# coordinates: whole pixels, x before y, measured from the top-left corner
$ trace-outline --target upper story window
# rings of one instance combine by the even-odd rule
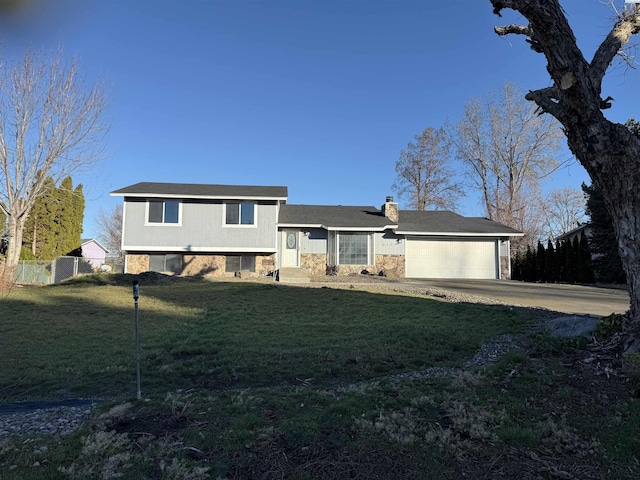
[[[225,225],[255,225],[255,202],[229,202],[225,204],[226,212]]]
[[[180,203],[176,200],[150,200],[148,203],[148,223],[179,224],[179,209]]]

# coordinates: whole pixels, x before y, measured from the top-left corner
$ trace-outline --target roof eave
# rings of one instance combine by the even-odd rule
[[[511,236],[520,237],[524,236],[524,233],[518,232],[511,233],[503,232],[492,232],[488,233],[486,232],[482,233],[478,232],[434,232],[418,231],[400,230],[396,230],[396,234],[411,236],[445,236],[458,237],[462,236],[477,237],[500,237]]]
[[[376,227],[356,227],[336,226],[332,226],[324,224],[315,224],[293,223],[278,223],[278,228],[319,228],[324,229],[328,231],[366,231],[381,232],[389,229],[394,230],[397,228],[397,225],[391,225]]]
[[[139,198],[164,198],[185,199],[202,199],[225,200],[268,200],[277,201],[279,200],[286,201],[289,197],[275,196],[243,195],[209,195],[177,194],[145,193],[123,193],[115,191],[110,193],[111,196],[117,196]]]

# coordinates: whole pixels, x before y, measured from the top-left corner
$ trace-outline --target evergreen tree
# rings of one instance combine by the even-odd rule
[[[21,259],[39,259],[50,260],[54,258],[54,251],[56,243],[56,239],[57,229],[55,221],[57,214],[57,197],[58,191],[51,177],[44,180],[45,186],[42,193],[37,199],[25,223],[25,227],[23,235],[24,247],[21,253]],[[25,250],[30,251],[29,255],[25,254]]]
[[[545,249],[542,242],[538,241],[537,248],[535,255],[535,267],[536,271],[535,280],[536,282],[543,281],[544,277],[545,267]]]
[[[73,204],[73,219],[72,226],[73,230],[71,238],[72,242],[70,246],[72,247],[71,254],[75,256],[82,256],[81,245],[81,238],[84,215],[85,203],[82,184],[80,184],[74,189]]]
[[[565,242],[564,254],[565,272],[565,278],[566,282],[571,283],[575,283],[576,277],[576,272],[574,258],[574,254],[573,245],[571,241],[567,240]]]
[[[598,281],[604,283],[626,283],[626,278],[618,250],[618,244],[615,235],[611,217],[607,209],[602,195],[598,188],[593,185],[589,186],[583,184],[582,188],[587,197],[587,208],[586,212],[590,219],[592,234],[589,240],[590,248],[593,255],[592,260],[592,268]]]
[[[577,283],[580,282],[579,274],[581,261],[580,256],[580,250],[579,239],[576,234],[570,244],[570,248],[571,264],[572,271],[573,283]]]
[[[536,277],[536,261],[535,254],[532,250],[530,246],[527,246],[527,250],[525,258],[524,275],[524,280],[530,282],[534,282]]]
[[[595,279],[593,271],[590,266],[591,262],[591,252],[586,235],[582,233],[579,243],[579,258],[577,276],[577,281],[581,283],[594,283]]]
[[[557,240],[556,245],[554,259],[555,267],[557,272],[556,277],[557,281],[562,282],[566,282],[566,270],[564,262],[565,255],[564,250],[564,242]]]
[[[515,256],[512,260],[511,276],[513,280],[524,280],[524,272],[525,254],[522,252],[517,252]]]
[[[24,235],[25,247],[20,255],[22,259],[32,258],[51,260],[58,256],[72,254],[81,256],[81,237],[85,203],[81,184],[73,189],[72,177],[66,177],[58,189],[51,178],[46,179],[47,187],[44,193],[38,197],[25,225]]]
[[[82,224],[84,212],[84,198],[81,184],[74,191],[72,177],[67,177],[62,181],[58,191],[58,207],[56,219],[57,227],[57,237],[56,256],[65,255],[80,255]]]
[[[549,238],[547,245],[545,253],[545,269],[544,282],[556,282],[558,277],[557,267],[556,269],[555,254],[554,247],[552,242]]]

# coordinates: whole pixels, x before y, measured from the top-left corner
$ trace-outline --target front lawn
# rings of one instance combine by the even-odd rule
[[[306,383],[317,384],[355,381],[439,365],[456,365],[471,357],[487,337],[519,330],[529,319],[520,312],[503,307],[450,304],[419,296],[369,293],[355,290],[292,287],[278,284],[208,282],[185,279],[168,279],[147,284],[141,279],[139,305],[143,390],[147,395],[188,388],[219,389]],[[0,402],[28,399],[62,399],[72,397],[113,398],[135,393],[134,307],[130,284],[94,284],[83,280],[55,286],[15,288],[0,301],[0,349],[5,360],[0,375]]]
[[[446,303],[425,296],[326,288],[304,288],[265,283],[212,283],[190,279],[141,279],[140,315],[142,339],[142,401],[135,401],[134,328],[130,276],[90,277],[64,285],[39,288],[15,288],[0,300],[0,349],[3,361],[0,379],[2,401],[90,397],[103,400],[86,426],[61,440],[44,437],[0,437],[0,478],[5,479],[222,479],[520,479],[640,479],[639,437],[640,407],[624,378],[606,364],[588,360],[583,342],[550,339],[527,328],[540,321],[537,312],[509,307]],[[494,365],[474,370],[458,369],[444,378],[391,378],[391,374],[464,364],[488,338],[504,333],[517,334],[523,349],[510,352]]]

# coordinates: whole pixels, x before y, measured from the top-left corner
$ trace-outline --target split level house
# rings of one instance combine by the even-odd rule
[[[510,238],[523,233],[485,218],[466,217],[447,211],[419,211],[399,210],[392,197],[387,197],[381,208],[370,206],[307,205],[289,204],[287,186],[250,186],[143,182],[114,191],[111,195],[124,197],[122,239],[122,249],[125,254],[125,272],[134,274],[147,271],[168,272],[183,275],[234,276],[238,274],[253,276],[277,275],[286,270],[299,269],[311,275],[342,275],[366,273],[391,277],[493,279],[510,278]]]

